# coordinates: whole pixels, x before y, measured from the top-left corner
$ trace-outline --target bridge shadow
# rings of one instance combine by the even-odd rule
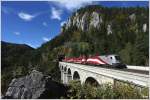
[[[46,91],[44,91],[44,93],[40,95],[39,99],[58,99],[62,97],[67,97],[67,93],[68,87],[58,82],[57,82],[50,80],[49,81],[47,85],[46,83]]]
[[[98,85],[99,87],[99,84],[96,79],[95,79],[92,77],[88,77],[85,82],[85,84],[89,84],[89,85],[97,87]]]

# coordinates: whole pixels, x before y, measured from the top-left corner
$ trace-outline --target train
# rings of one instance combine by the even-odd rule
[[[82,56],[78,57],[62,57],[62,60],[63,62],[74,63],[82,64],[95,65],[108,67],[121,68],[119,69],[123,68],[127,68],[125,64],[123,63],[122,62],[119,55],[115,54],[110,54],[108,55],[97,55],[89,57]]]

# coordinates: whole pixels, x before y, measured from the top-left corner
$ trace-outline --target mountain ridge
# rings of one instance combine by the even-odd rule
[[[149,65],[148,60],[149,62],[149,52],[148,54],[149,46],[149,29],[148,31],[149,24],[148,13],[149,9],[140,7],[128,8],[116,8],[114,7],[110,8],[98,6],[91,6],[89,7],[82,8],[73,13],[69,23],[69,18],[67,24],[67,29],[65,25],[63,25],[61,33],[51,40],[45,43],[40,47],[36,49],[29,48],[26,53],[23,53],[27,50],[22,49],[18,52],[18,48],[11,50],[7,49],[3,49],[3,43],[1,43],[2,47],[2,88],[2,92],[4,92],[8,84],[13,77],[20,75],[24,75],[28,73],[31,69],[35,69],[48,74],[50,73],[52,77],[54,77],[56,81],[60,81],[60,73],[57,64],[53,62],[59,55],[63,54],[68,57],[78,57],[81,55],[86,55],[88,56],[97,54],[101,55],[106,54],[116,54],[116,53],[120,55],[124,63],[132,65]],[[14,51],[3,57],[4,52]],[[12,67],[7,67],[7,69],[3,69],[6,68],[7,64]]]
[[[60,35],[56,36],[56,38],[47,43],[43,44],[41,48],[45,48],[46,52],[55,48],[56,52],[58,50],[59,53],[63,53],[67,56],[78,56],[83,55],[83,54],[87,55],[92,54],[90,55],[97,54],[114,53],[118,53],[123,57],[125,53],[128,53],[128,56],[124,59],[125,63],[137,65],[144,65],[144,60],[141,62],[136,64],[137,60],[134,56],[137,55],[132,53],[133,57],[130,57],[128,47],[139,54],[141,56],[146,56],[146,60],[148,57],[148,25],[149,27],[148,18],[148,6],[147,8],[139,7],[119,8],[111,7],[112,8],[97,6],[88,6],[80,9],[75,12],[69,17],[67,22],[62,27],[62,31]],[[135,50],[139,44],[143,44],[143,47],[141,47],[141,50]],[[132,58],[128,61],[127,58]],[[132,59],[135,60],[133,64]],[[83,49],[78,51],[77,49]],[[52,46],[50,45],[55,45],[56,46]],[[88,53],[86,54],[86,50]],[[93,53],[91,52],[89,51],[93,51]],[[77,55],[74,53],[78,53]],[[88,26],[93,25],[90,27]],[[144,57],[139,58],[140,59]]]

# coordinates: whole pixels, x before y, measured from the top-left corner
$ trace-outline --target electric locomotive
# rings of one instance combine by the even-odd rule
[[[125,64],[123,64],[119,56],[120,55],[114,54],[110,54],[112,55],[104,55],[100,56],[100,55],[90,57],[86,57],[84,56],[76,58],[77,57],[67,58],[63,59],[62,61],[66,62],[75,63],[84,64],[97,65],[110,67],[119,68],[127,68]]]

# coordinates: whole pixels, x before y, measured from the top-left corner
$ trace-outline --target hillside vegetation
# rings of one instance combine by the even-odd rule
[[[67,98],[72,99],[147,99],[149,98],[148,93],[149,95],[148,88],[141,88],[141,90],[134,86],[134,85],[122,83],[120,82],[118,82],[114,85],[110,83],[107,83],[96,86],[94,86],[90,84],[85,84],[81,85],[80,81],[76,80],[72,80],[74,81],[70,81],[68,92]]]
[[[62,28],[62,30],[61,34],[57,36],[53,39],[47,43],[43,44],[41,48],[39,48],[40,51],[45,54],[45,56],[49,58],[49,59],[53,59],[55,57],[59,54],[64,54],[67,56],[71,57],[75,56],[77,57],[81,55],[88,55],[86,56],[98,54],[100,55],[107,54],[111,54],[115,53],[120,55],[124,63],[132,65],[141,65],[148,66],[148,58],[149,60],[148,53],[149,47],[148,43],[149,37],[148,26],[149,28],[148,13],[148,8],[142,8],[138,7],[134,8],[107,8],[99,6],[88,6],[84,8],[82,8],[73,13],[66,23]],[[52,52],[54,53],[49,53]]]
[[[68,20],[64,25],[60,34],[48,42],[43,44],[40,48],[34,49],[25,45],[10,44],[2,42],[2,80],[1,78],[2,84],[2,92],[5,92],[8,84],[13,77],[18,77],[18,76],[27,74],[31,69],[36,69],[52,76],[53,80],[60,81],[60,74],[56,60],[58,55],[63,54],[69,57],[77,57],[81,55],[86,55],[88,56],[97,54],[101,55],[106,54],[119,54],[125,64],[133,65],[148,66],[149,56],[148,49],[149,51],[149,33],[148,29],[149,25],[148,14],[149,10],[148,7],[142,8],[144,7],[116,8],[114,7],[110,8],[98,6],[94,6],[89,6],[80,9],[73,13]]]
[[[12,78],[17,77],[21,75],[24,75],[28,73],[28,70],[30,66],[28,65],[30,61],[28,58],[29,57],[30,57],[32,53],[34,50],[34,49],[24,44],[18,44],[3,42],[2,40],[1,45],[1,82],[2,92],[6,91],[8,85],[12,79]]]

